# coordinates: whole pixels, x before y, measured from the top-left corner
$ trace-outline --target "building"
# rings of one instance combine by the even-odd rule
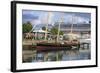
[[[72,24],[61,24],[60,26],[60,30],[64,32],[65,33],[67,33],[71,31],[71,27],[72,29],[73,34],[74,33],[88,33],[86,32],[90,33],[91,29],[91,24],[73,24],[73,27],[72,26]],[[56,23],[54,27],[58,27],[58,23],[57,25]]]
[[[63,24],[60,24],[60,31],[63,31],[65,35],[66,34],[67,34],[71,32],[71,28],[72,29],[72,33],[78,34],[82,36],[84,35],[84,37],[89,37],[90,39],[91,29],[91,24],[89,23],[90,24],[83,23],[85,24],[73,24],[73,25],[69,23],[70,24],[61,23]],[[59,23],[55,23],[55,26],[53,27],[58,27],[58,25]]]

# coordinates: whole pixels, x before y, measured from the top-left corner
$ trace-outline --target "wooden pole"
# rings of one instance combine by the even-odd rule
[[[51,12],[49,12],[47,16],[46,28],[45,36],[45,40],[47,40],[47,36],[48,30],[48,24],[50,20],[50,16]]]
[[[60,32],[60,26],[63,21],[63,14],[59,23],[58,30],[57,38],[57,42],[59,42],[59,38]]]
[[[74,22],[73,24],[74,21],[73,16],[75,15],[72,15],[72,20],[71,31],[72,34],[73,30],[73,26]]]

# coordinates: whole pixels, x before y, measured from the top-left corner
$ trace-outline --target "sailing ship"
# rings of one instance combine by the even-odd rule
[[[49,51],[54,50],[52,51],[59,50],[65,50],[63,49],[69,50],[74,49],[78,49],[79,45],[79,41],[77,39],[73,39],[78,35],[74,34],[73,33],[73,22],[71,26],[71,32],[67,35],[70,37],[69,40],[65,40],[64,42],[59,42],[60,26],[61,25],[63,21],[63,17],[61,17],[61,19],[59,23],[58,30],[57,38],[56,41],[58,42],[52,43],[48,43],[48,41],[46,41],[47,39],[47,33],[46,34],[45,32],[45,37],[45,41],[40,41],[42,42],[37,43],[36,49],[38,50],[36,51]],[[47,21],[49,21],[50,13],[51,12],[49,12]],[[46,26],[46,33],[47,32],[48,27],[48,22]],[[73,21],[73,18],[72,19]]]

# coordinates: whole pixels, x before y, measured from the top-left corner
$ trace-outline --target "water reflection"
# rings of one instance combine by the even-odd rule
[[[56,51],[42,52],[37,52],[30,57],[26,57],[28,58],[22,61],[24,62],[40,62],[53,61],[65,61],[78,60],[86,60],[91,59],[91,54],[89,50],[63,50],[61,51]]]

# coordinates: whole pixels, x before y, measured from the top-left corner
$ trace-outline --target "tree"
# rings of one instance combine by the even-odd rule
[[[24,27],[22,27],[23,29],[23,33],[27,33],[31,31],[32,29],[32,24],[30,22],[26,22],[28,23],[24,23],[22,26]]]
[[[55,42],[57,42],[57,40],[58,28],[57,27],[53,27],[53,29],[52,27],[50,33],[52,34],[54,39],[55,39]],[[63,35],[64,34],[61,30],[59,34],[59,35]]]
[[[57,35],[58,33],[58,28],[54,27],[50,29],[52,30],[50,31],[52,35]],[[61,30],[60,33],[60,35],[63,35],[64,34]]]

